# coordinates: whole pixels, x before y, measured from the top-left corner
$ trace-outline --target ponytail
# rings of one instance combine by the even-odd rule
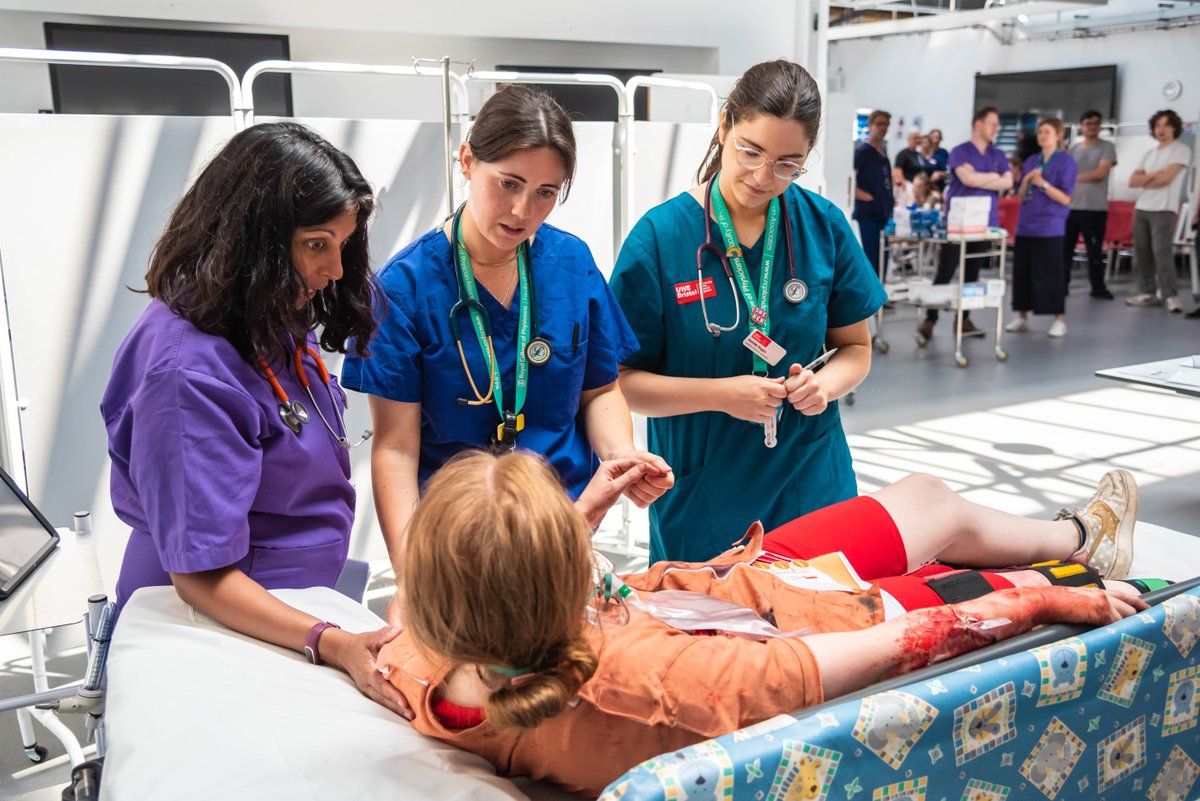
[[[579,637],[576,641],[564,645],[553,667],[520,676],[510,677],[490,695],[485,704],[485,718],[496,728],[533,728],[543,721],[561,714],[583,685],[594,674],[597,664],[596,656],[583,638]]]

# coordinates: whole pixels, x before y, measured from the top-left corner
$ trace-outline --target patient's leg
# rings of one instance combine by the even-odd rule
[[[912,570],[933,559],[979,567],[1001,567],[1068,558],[1080,547],[1079,530],[1071,520],[1046,521],[1029,519],[971,502],[954,492],[941,481],[926,474],[913,474],[870,495],[889,513],[899,532],[907,553],[908,569]]]

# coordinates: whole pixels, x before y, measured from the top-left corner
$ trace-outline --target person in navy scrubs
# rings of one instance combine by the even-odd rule
[[[621,492],[643,507],[672,486],[671,470],[661,457],[635,450],[630,411],[617,381],[619,363],[637,350],[638,343],[584,241],[543,221],[568,193],[575,166],[576,148],[571,121],[549,94],[523,85],[505,85],[484,104],[459,151],[462,174],[470,183],[469,198],[452,217],[400,251],[379,272],[387,307],[367,358],[351,354],[343,365],[343,385],[369,394],[375,433],[371,462],[376,506],[398,580],[402,580],[405,531],[424,482],[445,462],[465,449],[528,450],[543,455],[594,527]],[[393,602],[388,619],[401,623],[402,611]]]
[[[822,102],[815,82],[801,66],[782,60],[756,65],[741,77],[729,97],[695,187],[650,210],[637,223],[621,249],[610,283],[641,347],[622,359],[621,385],[633,409],[649,417],[649,447],[673,465],[676,487],[651,507],[651,560],[704,561],[727,549],[730,535],[748,517],[761,520],[769,530],[808,512],[857,495],[857,485],[836,402],[864,380],[870,367],[871,341],[867,320],[883,305],[887,295],[841,211],[826,199],[795,185],[817,139]],[[838,349],[819,374],[807,367],[827,349]]]

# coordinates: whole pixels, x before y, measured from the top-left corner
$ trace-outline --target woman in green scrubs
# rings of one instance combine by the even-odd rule
[[[650,210],[635,226],[621,249],[610,285],[642,347],[623,362],[620,383],[632,409],[649,417],[649,447],[674,467],[676,487],[651,507],[651,560],[700,561],[716,556],[741,534],[748,510],[769,530],[808,512],[857,495],[856,481],[836,402],[864,380],[870,368],[871,343],[867,320],[887,298],[842,212],[826,199],[795,185],[819,133],[821,99],[814,80],[800,65],[782,60],[756,65],[740,78],[729,97],[699,177],[700,185]],[[808,367],[827,348],[836,352],[818,374]]]

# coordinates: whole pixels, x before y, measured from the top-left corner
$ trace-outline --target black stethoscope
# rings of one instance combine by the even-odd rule
[[[305,391],[324,426],[338,443],[347,450],[357,447],[372,437],[372,429],[366,429],[356,443],[349,443],[346,433],[344,413],[331,387],[331,378],[319,352],[314,348],[296,346],[293,357],[298,380]],[[278,410],[281,420],[298,436],[311,418],[306,408],[300,401],[290,399],[272,369],[264,358],[260,357],[257,364],[266,378],[279,402]],[[315,399],[303,362],[305,352],[312,358],[330,399],[331,405],[337,415],[340,433],[334,429],[324,415]]]
[[[449,324],[451,335],[457,347],[464,372],[475,396],[474,400],[458,398],[459,404],[472,406],[485,405],[493,399],[497,361],[493,340],[489,314],[481,302],[469,295],[463,274],[452,255],[457,289],[457,298],[449,313]],[[489,370],[486,394],[479,392],[465,356],[458,324],[458,317],[464,310],[477,314],[482,326],[487,346],[485,356]],[[552,349],[547,340],[540,336],[538,320],[534,278],[531,269],[532,263],[528,241],[524,241],[519,245],[518,261],[523,257],[526,265],[530,267],[528,279],[528,304],[532,329],[532,335],[525,349],[525,356],[529,363],[538,366],[546,364],[552,355]],[[451,241],[450,245],[452,254],[460,245],[461,218],[465,202],[456,209],[452,218]]]
[[[738,293],[729,259],[733,249],[723,251],[712,239],[711,200],[713,185],[717,178],[715,174],[705,185],[703,209],[704,213],[705,240],[696,251],[697,286],[701,309],[706,329],[716,338],[722,333],[737,329],[740,323],[740,306],[738,302]],[[735,321],[732,326],[724,327],[711,321],[707,314],[703,284],[703,257],[706,252],[715,256],[720,262],[728,281],[735,305]],[[801,303],[808,295],[808,286],[795,275],[795,246],[792,236],[790,216],[784,206],[781,213],[784,237],[787,246],[790,277],[783,287],[784,298],[793,305]],[[780,204],[785,203],[781,197]]]

